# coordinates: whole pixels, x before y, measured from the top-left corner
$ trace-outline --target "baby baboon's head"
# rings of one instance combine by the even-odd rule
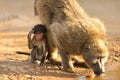
[[[108,55],[108,51],[104,41],[99,39],[95,39],[97,40],[89,41],[87,44],[86,42],[84,46],[83,47],[82,54],[84,59],[86,63],[93,71],[96,75],[99,75],[103,73],[104,71],[105,73],[104,66],[105,62],[107,61]]]

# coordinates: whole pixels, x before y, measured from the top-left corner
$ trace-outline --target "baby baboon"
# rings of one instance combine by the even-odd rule
[[[46,33],[46,29],[44,25],[38,24],[39,25],[35,25],[34,27],[29,33],[27,37],[28,37],[28,45],[29,49],[33,49],[31,51],[31,62],[33,63],[36,61],[34,60],[39,60],[42,62],[39,64],[43,64],[47,56],[47,50],[48,50],[47,46]],[[34,35],[32,38],[31,40],[31,38],[32,32]]]

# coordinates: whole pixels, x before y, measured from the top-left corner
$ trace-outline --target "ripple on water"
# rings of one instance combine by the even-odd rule
[[[107,71],[102,75],[98,76],[94,76],[92,75],[88,77],[86,76],[80,76],[76,79],[79,80],[120,80],[120,65],[118,66],[117,64],[118,67],[111,70]]]

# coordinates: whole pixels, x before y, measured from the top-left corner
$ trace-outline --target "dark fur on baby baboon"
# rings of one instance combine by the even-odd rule
[[[46,27],[48,32],[47,34],[47,38],[50,50],[49,51],[50,56],[51,60],[54,59],[54,58],[56,54],[54,53],[58,50],[61,56],[63,67],[64,70],[66,71],[70,71],[73,69],[73,65],[71,56],[73,56],[82,55],[85,62],[93,71],[96,75],[99,75],[104,72],[104,65],[107,60],[108,56],[108,52],[107,48],[105,44],[105,31],[104,26],[98,19],[92,18],[86,14],[82,8],[78,3],[77,0],[36,0],[35,7],[35,14],[38,15],[39,15],[41,21]]]

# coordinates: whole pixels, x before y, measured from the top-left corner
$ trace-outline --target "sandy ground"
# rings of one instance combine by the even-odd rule
[[[0,35],[1,42],[0,43],[0,76],[0,80],[57,80],[55,79],[60,80],[76,80],[78,76],[86,75],[85,76],[92,74],[89,69],[81,67],[75,67],[75,73],[67,73],[63,71],[57,66],[49,64],[46,64],[46,66],[41,66],[38,64],[33,64],[29,62],[29,56],[26,55],[16,54],[16,51],[29,52],[31,51],[27,48],[27,41],[26,37],[27,33],[25,32],[1,32]],[[120,41],[117,41],[111,40],[107,42],[110,53],[109,61],[107,63],[108,69],[111,64],[113,64],[112,65],[117,62],[120,61]],[[115,46],[117,47],[114,47]]]
[[[16,54],[16,51],[26,52],[30,52],[30,51],[27,46],[27,40],[26,35],[33,25],[39,22],[37,18],[33,16],[33,0],[26,0],[23,4],[22,0],[18,0],[18,1],[15,6],[11,4],[15,4],[15,0],[12,2],[9,0],[0,0],[0,5],[3,7],[0,7],[1,12],[0,15],[0,80],[67,80],[77,80],[77,77],[80,76],[86,76],[92,74],[92,73],[89,69],[81,67],[75,67],[75,73],[67,73],[63,71],[57,66],[49,64],[49,63],[44,66],[39,66],[39,64],[33,64],[29,62],[29,56],[27,55]],[[99,1],[95,0],[79,0],[86,11],[88,13],[92,16],[94,16],[100,18],[105,24],[107,31],[107,44],[109,51],[110,54],[109,59],[106,65],[107,70],[111,70],[110,69],[115,63],[119,64],[120,58],[120,26],[119,22],[120,20],[119,16],[120,12],[119,7],[120,1],[118,0],[115,1],[111,0],[106,0],[106,2],[104,2],[104,0]],[[26,12],[22,11],[23,7],[20,7],[21,5],[27,8]],[[8,10],[7,12],[5,11]]]

